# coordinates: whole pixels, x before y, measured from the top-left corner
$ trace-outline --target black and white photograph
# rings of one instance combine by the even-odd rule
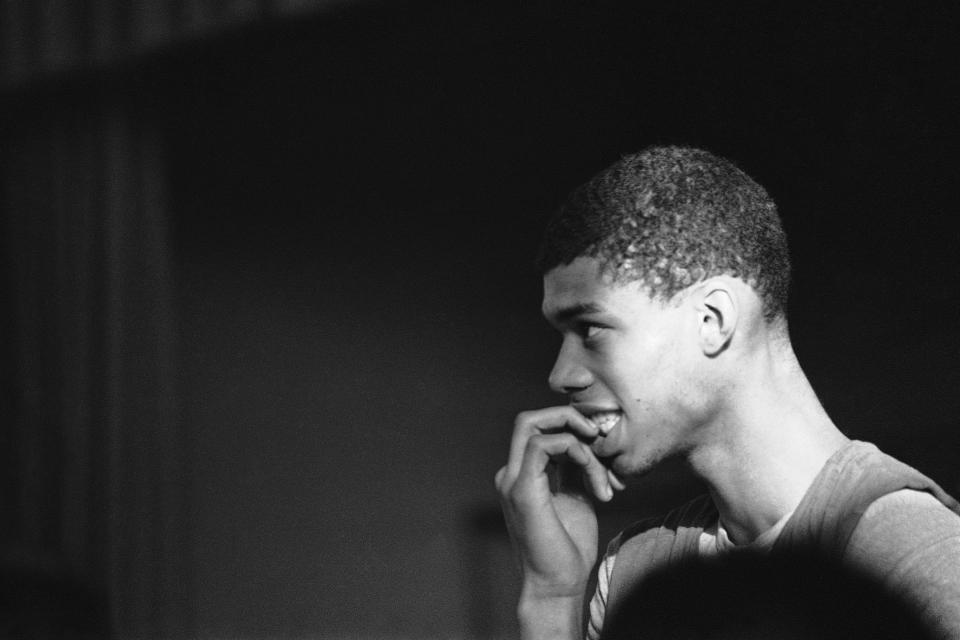
[[[646,2],[558,0],[0,0],[0,638],[112,640],[692,640],[960,638],[960,55],[960,7],[950,2]]]

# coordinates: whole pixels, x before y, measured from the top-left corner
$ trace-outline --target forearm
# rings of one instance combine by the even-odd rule
[[[517,610],[521,636],[522,640],[583,640],[583,596],[575,596],[544,599],[521,597]]]

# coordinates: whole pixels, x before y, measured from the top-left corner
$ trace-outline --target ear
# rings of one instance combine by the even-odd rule
[[[738,322],[738,309],[735,296],[731,289],[722,282],[713,282],[703,289],[703,295],[697,306],[699,317],[699,330],[700,346],[703,353],[709,357],[716,357],[729,346]]]

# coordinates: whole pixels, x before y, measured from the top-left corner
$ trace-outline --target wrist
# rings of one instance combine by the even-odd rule
[[[521,596],[517,610],[521,639],[526,640],[542,640],[575,639],[580,640],[583,636],[583,610],[584,594],[556,596],[531,595],[525,592]]]

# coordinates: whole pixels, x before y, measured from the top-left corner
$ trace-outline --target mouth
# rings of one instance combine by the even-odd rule
[[[622,412],[618,410],[612,410],[608,411],[598,411],[586,417],[595,425],[602,436],[607,436],[617,424],[620,420],[622,416]]]
[[[599,432],[599,437],[595,439],[591,445],[593,452],[607,469],[608,476],[613,487],[618,490],[623,490],[626,486],[619,475],[613,471],[613,463],[617,453],[617,438],[607,439],[615,427],[619,425],[624,414],[622,410],[616,409],[602,409],[595,407],[576,407],[590,422],[596,426]]]

